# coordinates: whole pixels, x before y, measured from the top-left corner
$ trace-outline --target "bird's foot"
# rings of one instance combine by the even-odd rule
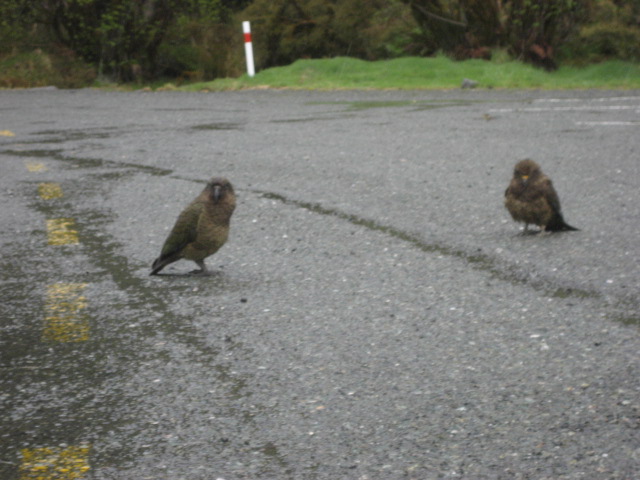
[[[206,276],[212,275],[212,272],[208,270],[205,270],[201,269],[199,270],[194,270],[189,272],[189,275]]]

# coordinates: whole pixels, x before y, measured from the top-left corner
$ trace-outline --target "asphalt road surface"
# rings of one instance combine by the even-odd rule
[[[0,479],[234,480],[239,479],[639,479],[640,463],[640,91],[297,92],[272,90],[220,93],[62,91],[44,90],[0,91],[0,240],[1,246]],[[205,278],[186,274],[196,265],[182,260],[152,278],[148,271],[178,213],[215,174],[229,177],[239,194],[229,242],[206,263],[215,273]],[[555,182],[566,221],[581,231],[546,235],[523,235],[503,207],[503,194],[517,160],[532,157]]]

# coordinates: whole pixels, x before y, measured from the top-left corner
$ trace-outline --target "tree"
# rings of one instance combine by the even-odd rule
[[[427,51],[431,53],[441,50],[457,58],[466,58],[476,56],[485,56],[490,48],[499,47],[507,48],[513,55],[549,69],[555,69],[554,51],[566,38],[576,30],[586,11],[585,3],[574,0],[402,0],[409,5],[423,33],[423,39]]]
[[[243,2],[224,0],[193,0],[188,3],[188,8],[184,8],[179,12],[166,32],[158,52],[157,63],[157,72],[162,75],[177,77],[178,81],[187,80],[201,80],[238,74],[243,70],[236,68],[236,57],[240,56],[242,49],[242,41],[241,30],[235,28],[233,20],[234,9],[239,8]]]
[[[576,0],[512,0],[507,4],[510,8],[508,15],[510,19],[507,42],[512,53],[525,60],[549,70],[556,70],[555,52],[560,45],[573,33],[578,29],[581,20],[585,11],[585,2],[580,2]]]
[[[85,61],[96,66],[100,74],[108,74],[118,81],[140,80],[144,77],[149,79],[165,75],[195,79],[214,78],[220,75],[228,74],[234,63],[232,51],[242,41],[233,24],[235,14],[252,0],[43,0],[36,2],[28,0],[0,0],[0,51],[9,54],[18,48],[26,51],[38,48],[75,53]]]
[[[562,52],[564,56],[579,62],[590,62],[613,58],[634,61],[640,60],[640,0],[627,1],[615,0],[590,0],[588,4],[588,16],[576,35],[563,45]]]
[[[119,0],[48,0],[47,5],[49,22],[59,41],[68,46],[85,59],[98,65],[100,73],[104,72],[113,73],[118,80],[129,80],[137,70],[134,66],[149,71],[153,71],[158,48],[162,40],[167,27],[173,20],[178,2],[174,0],[151,0],[141,1]]]
[[[50,25],[60,41],[74,50],[88,61],[98,64],[100,71],[111,73],[119,80],[130,80],[135,73],[145,72],[148,77],[158,73],[158,51],[168,31],[180,21],[184,23],[189,19],[193,19],[209,26],[220,21],[225,11],[225,3],[221,0],[49,0],[45,2]],[[227,0],[228,10],[243,2]]]
[[[256,63],[259,68],[288,64],[300,58],[318,58],[345,55],[369,60],[397,56],[408,52],[404,49],[411,45],[411,37],[417,27],[408,9],[400,0],[255,0],[242,13],[243,18],[252,22]]]
[[[2,0],[0,3],[0,53],[11,50],[14,46],[22,44],[29,35],[29,29],[39,21],[40,13],[38,6],[34,6],[32,1],[28,0]]]

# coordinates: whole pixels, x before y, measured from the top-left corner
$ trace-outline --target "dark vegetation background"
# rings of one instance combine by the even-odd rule
[[[640,0],[176,0],[1,0],[0,5],[0,87],[10,88],[49,85],[71,88],[89,85],[97,81],[141,84],[170,80],[180,83],[238,76],[245,72],[241,20],[251,20],[257,69],[289,64],[300,58],[319,58],[347,56],[368,60],[377,60],[406,56],[430,56],[441,52],[457,60],[472,58],[490,59],[496,52],[552,71],[564,63],[583,64],[612,59],[640,61]]]

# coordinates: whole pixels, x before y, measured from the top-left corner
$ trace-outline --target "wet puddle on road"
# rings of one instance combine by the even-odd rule
[[[75,130],[44,130],[34,133],[34,135],[45,137],[37,142],[39,143],[63,143],[73,141],[77,141],[93,139],[101,139],[110,138],[117,135],[121,131],[120,128],[114,127],[102,127],[102,128]]]
[[[53,160],[60,163],[60,169],[97,169],[102,168],[111,170],[110,175],[121,175],[128,172],[146,173],[157,176],[165,176],[173,174],[173,170],[157,167],[121,161],[105,160],[97,158],[87,158],[64,156],[61,150],[57,149],[35,150],[31,149],[17,150],[8,149],[3,152],[8,155],[29,158],[45,158]],[[26,163],[27,169],[31,172],[43,172],[47,170],[47,166],[42,162],[37,162],[29,159]],[[103,172],[102,175],[109,175]]]
[[[482,101],[458,99],[451,100],[375,100],[353,101],[317,102],[308,102],[307,105],[333,105],[344,106],[349,111],[357,111],[381,108],[404,108],[408,107],[412,111],[418,111],[472,105],[472,104],[487,103]]]
[[[215,123],[196,125],[189,127],[193,130],[209,130],[216,131],[235,130],[239,130],[243,128],[243,124],[230,122],[215,122]]]
[[[323,121],[348,118],[357,112],[375,109],[394,108],[401,109],[406,109],[409,111],[420,111],[472,105],[486,102],[471,100],[375,100],[353,101],[310,102],[305,105],[316,106],[339,106],[344,107],[343,112],[339,115],[332,111],[326,114],[309,117],[281,119],[272,120],[272,123],[289,123]]]

